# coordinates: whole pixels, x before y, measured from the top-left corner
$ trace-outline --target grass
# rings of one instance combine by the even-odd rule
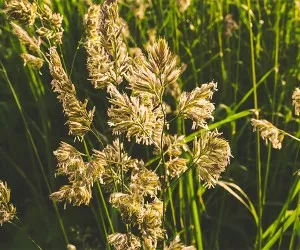
[[[185,12],[179,12],[176,0],[169,1],[155,0],[146,12],[143,20],[137,19],[126,3],[120,5],[121,16],[127,21],[130,31],[129,46],[143,46],[149,39],[147,32],[150,28],[155,28],[158,36],[165,37],[174,53],[178,55],[182,63],[186,64],[186,69],[179,81],[181,88],[189,91],[193,88],[211,80],[217,81],[219,90],[214,97],[216,108],[214,121],[209,124],[210,129],[218,128],[229,141],[234,157],[222,178],[222,182],[215,189],[206,189],[195,180],[195,173],[191,170],[165,193],[169,200],[165,226],[180,234],[183,242],[195,245],[199,249],[298,249],[300,245],[299,204],[300,200],[299,163],[299,142],[289,137],[284,138],[283,147],[280,151],[265,146],[258,133],[252,133],[250,118],[262,118],[271,121],[274,125],[296,137],[300,137],[299,118],[295,117],[291,101],[292,93],[300,80],[300,55],[299,51],[300,35],[300,12],[299,1],[244,1],[210,1],[194,0]],[[81,249],[103,249],[106,244],[106,234],[122,229],[116,210],[109,205],[107,196],[98,184],[94,186],[91,206],[78,208],[69,205],[65,211],[62,205],[53,203],[47,197],[66,181],[61,178],[54,178],[55,162],[52,154],[61,140],[73,143],[68,135],[60,105],[50,87],[51,77],[46,66],[41,69],[41,74],[28,67],[23,67],[19,52],[24,50],[12,32],[5,15],[1,15],[0,46],[1,78],[0,105],[0,131],[1,179],[7,181],[12,191],[12,201],[17,207],[18,216],[24,224],[21,231],[9,224],[0,227],[0,249],[35,249],[35,245],[27,238],[25,232],[44,249],[64,249],[68,241]],[[83,17],[88,8],[84,1],[65,1],[53,0],[53,8],[64,16],[64,43],[61,49],[66,67],[82,99],[87,96],[90,103],[99,107],[96,112],[96,124],[102,139],[110,141],[110,133],[106,125],[108,103],[104,94],[93,89],[87,79],[86,52],[79,42],[83,35]],[[186,133],[186,141],[190,142],[200,132],[188,130],[185,122],[178,120],[176,131]],[[230,36],[225,35],[226,27],[225,16],[231,13],[239,28]],[[74,143],[83,152],[96,143],[93,135],[87,135],[83,146],[79,141]],[[134,146],[132,154],[138,155],[140,150]],[[0,1],[1,9],[4,1]]]

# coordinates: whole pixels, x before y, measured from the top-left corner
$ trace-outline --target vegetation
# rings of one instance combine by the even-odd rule
[[[187,1],[137,0],[107,1],[61,0],[0,0],[1,13],[0,48],[0,77],[1,81],[0,104],[1,123],[0,166],[0,249],[244,249],[300,249],[300,181],[299,176],[300,52],[300,1],[202,0]]]

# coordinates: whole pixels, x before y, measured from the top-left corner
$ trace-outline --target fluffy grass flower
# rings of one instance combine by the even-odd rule
[[[108,236],[108,243],[112,245],[116,250],[121,250],[125,249],[130,250],[135,250],[140,249],[141,245],[139,238],[131,233],[123,234],[119,233],[115,233]]]
[[[300,89],[298,88],[297,87],[294,91],[292,96],[293,104],[295,108],[295,113],[298,117],[300,113]]]
[[[118,6],[116,2],[107,0],[101,5],[91,5],[85,19],[87,39],[86,37],[85,47],[88,53],[87,66],[89,73],[89,78],[96,89],[97,88],[105,88],[110,84],[119,85],[123,80],[123,78],[127,71],[129,59],[126,45],[123,39],[123,34],[122,32],[124,25],[118,13]]]
[[[108,145],[101,151],[94,149],[92,157],[99,165],[101,162],[104,167],[104,171],[101,176],[101,182],[103,186],[107,191],[111,191],[115,188],[122,184],[122,175],[129,170],[136,169],[138,165],[138,161],[135,159],[133,159],[125,152],[123,143],[120,142],[119,139],[113,141],[112,145]]]
[[[37,57],[27,53],[22,53],[21,56],[23,58],[24,62],[24,66],[27,65],[32,66],[34,68],[39,70],[43,65],[44,62],[45,61]]]
[[[276,127],[271,123],[269,121],[262,119],[264,120],[251,119],[252,127],[253,125],[253,130],[256,131],[256,130],[260,132],[261,137],[262,137],[265,141],[267,145],[268,141],[272,143],[272,147],[276,149],[281,149],[282,145],[282,142],[284,138],[284,134]]]
[[[177,0],[177,3],[179,7],[180,12],[182,12],[182,13],[186,11],[190,5],[191,4],[191,0]]]
[[[213,119],[212,113],[215,109],[214,104],[210,102],[213,94],[217,89],[217,83],[211,82],[207,84],[202,84],[201,87],[196,88],[189,93],[183,92],[180,98],[178,106],[178,115],[187,118],[191,119],[193,122],[192,129],[199,127],[203,128],[207,128],[207,119]]]
[[[130,187],[132,193],[140,194],[142,196],[148,195],[152,197],[155,197],[157,193],[161,188],[160,180],[159,179],[158,175],[154,172],[149,170],[144,167],[140,167],[142,168],[134,170],[132,172]]]
[[[56,170],[57,175],[64,175],[68,176],[69,181],[76,181],[83,172],[85,168],[85,164],[82,158],[82,154],[76,149],[72,146],[62,141],[59,147],[55,152],[54,150],[54,154],[58,162],[57,167],[57,172]]]
[[[129,74],[128,75],[128,80],[133,92],[138,94],[141,93],[146,92],[155,96],[160,101],[166,87],[176,81],[181,73],[181,69],[177,67],[177,62],[176,57],[172,55],[165,39],[159,39],[158,41],[153,43],[150,47],[148,51],[148,58],[141,56],[138,60],[134,62]]]
[[[155,108],[152,102],[147,102],[145,105],[142,98],[133,96],[129,98],[126,94],[122,94],[117,90],[115,86],[111,85],[108,87],[108,91],[111,97],[109,100],[112,105],[108,110],[109,122],[108,121],[109,126],[113,127],[113,133],[116,134],[126,133],[127,138],[134,136],[137,143],[142,143],[147,145],[156,144],[160,137],[163,125],[163,116],[160,108],[153,109]]]
[[[178,234],[171,243],[170,241],[170,244],[165,248],[163,249],[166,250],[195,250],[197,249],[193,246],[186,246],[182,243],[180,242],[180,238]]]
[[[58,13],[53,13],[50,7],[46,4],[44,4],[42,9],[41,7],[40,10],[39,16],[43,25],[43,26],[37,29],[36,32],[39,35],[51,41],[55,44],[58,43],[58,44],[62,44],[62,37],[64,29],[62,27],[63,16]]]
[[[135,225],[140,224],[143,214],[143,203],[144,201],[142,197],[138,195],[134,194],[116,193],[112,193],[109,200],[113,207],[117,208],[120,212],[122,219],[124,223],[129,224]]]
[[[193,164],[196,166],[200,182],[204,180],[205,186],[210,187],[208,188],[215,186],[221,174],[229,163],[230,162],[231,152],[229,144],[227,141],[220,137],[221,134],[216,130],[212,131],[202,131],[198,139],[196,138],[194,139],[193,148]]]
[[[40,46],[41,42],[39,38],[37,40],[35,37],[31,37],[22,27],[13,22],[10,23],[14,32],[18,38],[21,43],[27,47],[30,51],[35,52],[39,52],[40,50]]]
[[[68,119],[67,123],[69,127],[69,134],[73,135],[80,140],[81,140],[86,133],[90,131],[90,127],[94,116],[95,108],[87,112],[87,99],[83,103],[76,98],[76,91],[74,86],[64,70],[59,56],[54,46],[49,49],[50,65],[50,72],[53,78],[54,78],[51,83],[53,87],[54,91],[58,93],[58,98],[62,104],[64,112]]]
[[[187,162],[188,160],[183,158],[177,157],[175,157],[166,162],[166,170],[168,175],[173,178],[174,177],[179,176],[187,170]]]
[[[67,202],[75,206],[79,206],[83,204],[88,205],[92,196],[92,192],[90,186],[87,186],[86,183],[79,182],[75,182],[70,185],[66,185],[60,188],[60,190],[51,194],[50,197],[51,199],[56,201],[59,202],[64,202],[66,207]]]
[[[4,5],[5,7],[4,11],[8,16],[9,19],[16,20],[25,24],[32,25],[34,24],[36,16],[37,16],[37,5],[34,3],[31,4],[28,0],[7,0],[9,1],[5,1]]]
[[[16,208],[10,202],[10,190],[7,186],[7,183],[0,181],[0,224],[2,227],[3,223],[8,222],[12,220],[16,214]]]
[[[164,203],[157,199],[152,202],[153,203],[147,204],[146,203],[145,208],[143,213],[142,222],[140,225],[140,230],[142,235],[144,247],[147,249],[155,249],[157,246],[158,241],[163,240],[164,238],[165,231],[162,227],[162,226],[163,204]]]

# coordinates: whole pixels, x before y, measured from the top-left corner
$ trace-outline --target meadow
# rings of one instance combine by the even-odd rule
[[[124,0],[120,1],[64,0],[0,0],[0,197],[0,249],[163,249],[167,250],[216,249],[300,249],[300,166],[299,162],[300,136],[300,0],[169,0]]]

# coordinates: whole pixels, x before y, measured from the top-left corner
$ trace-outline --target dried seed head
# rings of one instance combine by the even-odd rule
[[[140,243],[140,239],[136,236],[131,233],[123,234],[119,233],[115,233],[108,236],[108,243],[114,247],[114,249],[119,250],[127,249],[130,250],[136,250],[140,249],[141,245]]]
[[[117,186],[122,184],[122,174],[126,173],[128,170],[137,168],[138,162],[136,159],[132,159],[124,150],[123,142],[122,144],[118,139],[114,140],[112,145],[106,146],[102,151],[94,150],[93,159],[98,162],[102,162],[102,164],[105,168],[104,173],[101,175],[103,187],[108,191],[112,191]]]
[[[28,0],[9,0],[11,1],[7,1],[4,3],[5,7],[4,11],[8,16],[9,19],[16,20],[18,21],[29,25],[33,25],[35,21],[35,19],[37,15],[37,6],[35,3],[31,4]]]
[[[295,91],[294,91],[292,96],[293,104],[295,107],[295,113],[298,117],[300,114],[300,89],[298,88],[296,88]]]
[[[192,129],[199,127],[203,128],[207,128],[207,119],[213,119],[212,113],[215,108],[213,104],[210,101],[214,92],[217,90],[217,83],[211,82],[207,84],[202,84],[200,88],[199,87],[195,88],[192,92],[189,93],[183,92],[180,98],[178,108],[179,115],[183,116],[184,118],[188,118],[192,120],[193,124]]]
[[[0,181],[0,224],[2,227],[3,223],[8,222],[12,220],[16,214],[16,209],[10,202],[10,191],[8,187],[7,188],[7,183]]]
[[[251,119],[252,127],[253,125],[253,130],[256,131],[256,130],[260,132],[261,137],[265,140],[266,144],[267,144],[269,140],[272,144],[272,147],[276,149],[281,149],[282,145],[282,142],[284,138],[284,134],[270,122],[266,120],[263,120]]]
[[[116,193],[112,193],[109,200],[113,207],[117,208],[120,212],[122,219],[124,223],[129,224],[135,225],[140,224],[142,216],[143,216],[143,202],[144,202],[142,197],[137,195],[132,194]]]
[[[200,181],[204,181],[206,186],[210,188],[211,187],[215,186],[221,174],[229,163],[231,155],[231,152],[229,144],[227,141],[220,137],[221,134],[216,130],[212,131],[201,131],[199,139],[195,138],[193,148],[193,162],[197,169]]]
[[[93,156],[90,162],[85,163],[82,158],[82,154],[78,151],[72,146],[66,143],[61,142],[60,146],[54,153],[58,161],[57,169],[56,174],[59,175],[67,175],[69,182],[76,182],[80,181],[89,185],[93,185],[94,182],[98,180],[102,181],[102,175],[105,171],[105,167],[107,164],[107,162]]]
[[[177,0],[177,3],[179,7],[180,12],[183,12],[181,13],[185,12],[190,5],[191,4],[191,0]]]
[[[36,39],[35,37],[30,37],[28,33],[21,27],[15,23],[13,22],[10,23],[13,29],[19,40],[23,45],[27,46],[30,51],[35,52],[39,52],[40,50],[40,43],[41,43],[40,39]]]
[[[164,250],[195,250],[197,249],[193,246],[186,246],[182,243],[180,242],[180,238],[178,234],[174,239]]]
[[[62,37],[64,29],[62,27],[63,16],[58,13],[53,13],[50,7],[46,4],[45,3],[41,9],[41,11],[40,18],[43,23],[43,27],[41,27],[36,30],[37,34],[50,40],[55,44],[58,43],[58,44],[62,44]]]
[[[92,110],[87,111],[87,100],[83,103],[76,98],[76,92],[75,87],[72,83],[64,70],[59,56],[54,46],[49,49],[50,65],[50,73],[54,79],[51,83],[54,91],[58,93],[58,98],[62,104],[64,112],[68,119],[67,123],[69,127],[69,134],[73,135],[80,140],[84,137],[84,136],[90,129],[91,123],[92,123],[95,110],[95,106]]]
[[[128,61],[129,60],[126,45],[123,39],[124,24],[118,14],[118,6],[116,2],[112,1],[104,1],[103,5],[91,5],[85,19],[87,39],[86,37],[85,47],[88,53],[87,66],[89,73],[89,77],[95,88],[105,88],[110,84],[119,85],[123,80],[123,78],[127,71],[129,66]]]
[[[225,36],[231,37],[233,34],[239,27],[235,20],[234,20],[232,15],[231,14],[227,14],[229,15],[226,15],[225,20]]]
[[[75,181],[78,179],[78,175],[80,176],[83,172],[85,168],[84,162],[82,158],[82,154],[76,149],[72,146],[62,141],[59,147],[55,152],[54,150],[54,154],[58,162],[57,166],[58,168],[56,173],[59,175],[64,175],[68,176],[70,182],[71,181]]]
[[[176,134],[173,136],[169,134],[166,134],[163,138],[163,148],[166,153],[171,157],[176,157],[181,155],[182,153],[182,149],[186,150],[185,138],[183,135],[179,136]]]
[[[161,189],[160,181],[159,178],[155,172],[149,170],[144,167],[141,168],[133,171],[132,173],[130,187],[132,193],[138,194],[142,196],[144,196],[148,195],[152,197],[156,197],[157,191]]]
[[[126,0],[126,3],[129,4],[129,7],[133,13],[136,18],[142,20],[145,18],[145,14],[148,7],[151,6],[151,1],[147,0],[137,0],[133,1],[129,0]]]
[[[176,157],[166,162],[166,167],[167,173],[170,177],[174,177],[179,176],[187,170],[187,159]]]
[[[145,246],[146,249],[156,249],[157,245],[157,242],[163,239],[165,231],[162,227],[163,204],[162,202],[157,199],[152,203],[148,204],[145,205],[144,213],[143,211],[142,223],[140,225],[140,230],[143,236],[143,242]]]
[[[159,101],[163,94],[166,87],[170,84],[174,83],[178,78],[181,72],[180,68],[177,67],[177,61],[175,56],[173,56],[169,49],[167,42],[163,39],[160,39],[152,44],[148,51],[148,59],[145,57],[140,57],[138,61],[134,62],[129,74],[127,78],[134,92],[138,94],[145,92],[154,95]]]
[[[126,94],[122,94],[117,90],[115,86],[111,85],[108,87],[108,91],[111,97],[109,100],[112,105],[108,110],[109,122],[108,121],[109,126],[113,127],[113,133],[116,134],[126,133],[129,140],[131,136],[135,137],[137,143],[142,143],[148,145],[155,144],[157,145],[156,141],[160,138],[163,125],[163,115],[160,107],[156,108],[152,103],[146,100],[146,104],[144,104],[145,96],[139,97],[133,96],[129,98]]]
[[[71,184],[73,185],[66,185],[60,188],[60,190],[51,194],[50,198],[58,202],[65,202],[65,207],[67,203],[73,204],[75,206],[79,206],[82,204],[88,205],[92,196],[91,188],[84,183],[80,182],[75,182]]]
[[[26,53],[22,53],[21,56],[23,58],[24,62],[24,66],[28,65],[33,67],[34,68],[39,69],[43,66],[44,60],[41,59],[30,54]]]

